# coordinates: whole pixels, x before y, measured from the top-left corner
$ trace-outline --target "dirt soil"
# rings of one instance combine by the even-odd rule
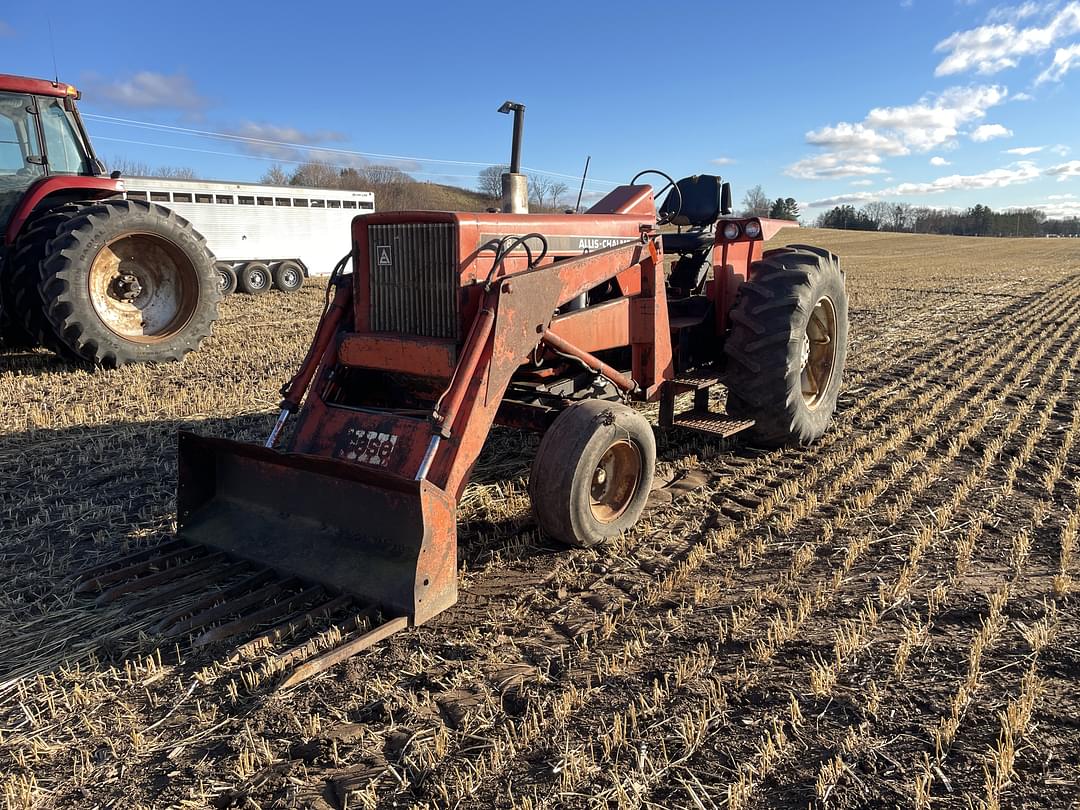
[[[231,296],[213,338],[181,364],[89,372],[42,353],[0,353],[0,781],[6,808],[88,807],[564,807],[713,808],[772,807],[1065,808],[1080,802],[1080,265],[1080,239],[1008,240],[805,231],[776,240],[823,245],[841,255],[851,299],[851,345],[835,427],[813,447],[775,451],[679,432],[657,433],[663,487],[635,530],[592,551],[557,548],[538,535],[525,487],[536,438],[506,429],[493,433],[460,508],[460,603],[429,625],[399,634],[293,690],[281,691],[275,657],[299,639],[241,656],[229,644],[192,645],[192,635],[163,639],[152,626],[190,596],[104,606],[71,591],[78,571],[169,540],[174,527],[176,430],[260,442],[273,423],[279,390],[307,349],[324,292],[314,279],[295,295]]]

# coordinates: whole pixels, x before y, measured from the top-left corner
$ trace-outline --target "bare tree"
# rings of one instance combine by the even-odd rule
[[[479,172],[477,189],[482,194],[494,201],[500,200],[502,193],[502,185],[501,178],[502,174],[509,171],[509,167],[505,165],[494,165],[485,168]]]
[[[768,217],[772,205],[770,201],[763,191],[761,185],[756,185],[748,190],[744,196],[743,201],[743,216]]]
[[[551,207],[559,209],[565,206],[560,199],[568,192],[568,187],[566,183],[559,181],[552,182],[549,192],[551,203]]]
[[[893,216],[893,205],[882,201],[872,201],[862,206],[862,212],[866,218],[875,223],[877,228],[880,229],[887,227]]]
[[[289,176],[283,167],[278,164],[273,164],[262,176],[260,182],[269,185],[276,185],[281,186],[288,185],[289,181]]]
[[[340,173],[336,168],[327,163],[319,161],[313,161],[302,164],[294,171],[289,179],[289,185],[322,188],[339,188],[341,184]]]
[[[550,202],[553,185],[552,180],[545,176],[541,175],[529,175],[528,179],[530,195],[530,199],[535,202],[538,208],[542,208]]]

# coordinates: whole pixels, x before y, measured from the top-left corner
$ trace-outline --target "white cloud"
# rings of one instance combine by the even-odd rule
[[[730,157],[717,157],[719,158],[710,159],[709,162],[710,163],[717,166],[723,166],[730,165],[736,163],[736,160]]]
[[[1057,176],[1061,182],[1069,178],[1080,176],[1080,160],[1073,160],[1048,168],[1045,173],[1050,176]]]
[[[1042,151],[1047,147],[1043,146],[1034,146],[1032,147],[1018,147],[1004,150],[1006,154],[1015,155],[1025,157]]]
[[[1056,42],[1080,31],[1080,3],[1074,0],[1059,9],[1044,25],[1018,26],[1020,19],[1041,13],[1044,9],[1026,4],[1018,9],[1027,12],[1021,17],[1014,14],[1008,21],[988,24],[969,30],[956,32],[937,44],[935,51],[947,54],[935,70],[935,75],[942,76],[974,70],[981,74],[992,74],[1017,65],[1022,58],[1040,54],[1050,49]]]
[[[819,179],[866,176],[884,173],[885,170],[876,165],[881,162],[881,158],[874,153],[837,153],[829,152],[802,159],[788,167],[784,172],[790,176],[802,179]]]
[[[1048,195],[1047,200],[1064,200],[1075,199],[1076,195],[1069,193],[1070,194]]]
[[[196,90],[190,79],[182,74],[167,75],[150,71],[142,71],[127,79],[108,82],[95,75],[88,76],[86,83],[92,87],[87,94],[89,98],[122,107],[136,108],[197,109],[205,106],[205,100]]]
[[[939,167],[944,166],[951,165],[950,162],[943,157],[939,156],[932,156],[929,161],[930,165]]]
[[[1061,219],[1068,218],[1080,217],[1080,201],[1065,201],[1031,206],[1044,212],[1048,217]]]
[[[1028,93],[1024,92],[1020,92],[1012,95],[1011,97],[1012,101],[1021,102],[1034,100],[1034,96]]]
[[[1080,42],[1067,47],[1056,50],[1052,64],[1036,77],[1036,85],[1049,81],[1059,81],[1071,70],[1080,66]]]
[[[888,198],[936,194],[953,191],[978,190],[992,188],[1000,188],[1030,182],[1040,176],[1040,171],[1036,165],[1029,161],[1021,161],[1008,168],[993,169],[983,173],[971,175],[961,175],[957,174],[941,177],[929,182],[919,183],[903,183],[874,192],[859,192],[811,201],[809,207],[824,207],[855,202],[863,202]],[[1074,161],[1077,165],[1077,173],[1080,173],[1080,161]]]
[[[860,179],[851,181],[850,186],[869,186],[874,184],[874,181],[870,179]]]
[[[806,133],[806,143],[838,151],[857,151],[889,155],[907,155],[910,151],[897,137],[882,134],[861,123],[854,124],[842,122],[834,126],[827,126],[819,130]]]
[[[971,140],[977,142],[985,142],[993,139],[1009,137],[1013,136],[1013,131],[999,124],[985,124],[977,127],[970,135]]]
[[[1049,148],[1051,152],[1059,156],[1064,157],[1071,153],[1071,147],[1063,144],[1058,144],[1053,147]]]
[[[926,95],[913,105],[872,108],[862,122],[841,122],[806,133],[806,142],[827,149],[824,153],[801,160],[787,168],[786,173],[791,176],[807,179],[859,176],[882,173],[882,156],[901,156],[917,151],[951,147],[961,125],[984,118],[988,109],[1003,102],[1009,96],[1006,87],[994,86],[952,87],[937,95]]]

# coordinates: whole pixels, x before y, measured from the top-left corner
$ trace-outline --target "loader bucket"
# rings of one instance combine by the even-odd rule
[[[282,452],[253,445],[179,433],[178,534],[180,538],[225,552],[235,558],[259,563],[283,575],[295,577],[379,607],[386,617],[406,617],[411,624],[420,624],[456,602],[456,533],[454,500],[435,485],[323,457]]]

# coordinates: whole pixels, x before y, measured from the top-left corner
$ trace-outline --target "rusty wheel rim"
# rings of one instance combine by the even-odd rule
[[[124,234],[105,245],[94,258],[88,278],[90,299],[95,312],[105,326],[120,337],[139,343],[155,343],[172,337],[188,323],[197,308],[199,285],[197,268],[175,244],[159,236],[143,233]]]
[[[832,378],[835,362],[836,334],[836,319],[835,306],[829,297],[823,297],[817,302],[807,322],[801,346],[801,390],[804,401],[809,408],[816,408],[824,398]]]
[[[610,523],[618,519],[627,509],[637,491],[641,478],[642,464],[641,453],[632,442],[625,440],[618,440],[611,445],[601,458],[591,477],[590,494],[590,506],[594,518],[601,523]]]

